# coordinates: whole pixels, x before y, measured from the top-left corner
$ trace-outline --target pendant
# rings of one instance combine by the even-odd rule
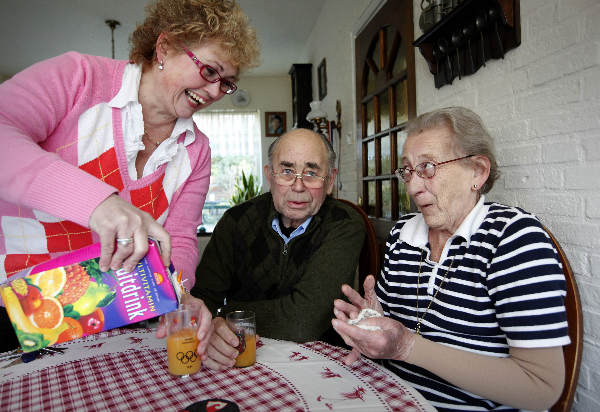
[[[417,335],[421,335],[420,328],[420,327],[421,326],[419,322],[416,327],[415,332]]]

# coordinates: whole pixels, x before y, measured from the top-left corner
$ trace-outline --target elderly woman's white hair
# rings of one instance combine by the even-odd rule
[[[425,130],[441,127],[447,127],[452,133],[452,137],[457,147],[464,152],[465,155],[479,155],[487,157],[490,162],[490,173],[488,178],[481,188],[480,192],[485,193],[489,192],[500,175],[497,164],[493,141],[491,136],[485,127],[480,117],[472,111],[463,107],[447,107],[422,114],[408,123],[406,130],[408,135],[418,134]]]

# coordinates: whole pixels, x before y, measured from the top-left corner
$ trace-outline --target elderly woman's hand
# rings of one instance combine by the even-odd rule
[[[356,291],[346,284],[342,285],[342,291],[349,301],[350,303],[337,298],[334,302],[334,313],[337,319],[344,321],[356,318],[361,310],[367,308],[372,309],[383,315],[382,308],[378,300],[374,289],[375,283],[375,278],[370,274],[365,280],[363,286],[364,286],[365,294],[364,298]]]
[[[92,213],[89,222],[91,229],[100,236],[101,252],[99,264],[101,270],[107,272],[109,268],[116,270],[122,267],[129,272],[133,270],[137,264],[146,254],[148,250],[148,236],[159,242],[163,262],[167,268],[170,263],[171,243],[169,233],[147,213],[142,211],[118,196],[111,195],[97,206]],[[118,243],[115,250],[115,239],[131,239],[131,243],[125,244]]]
[[[361,325],[376,326],[380,330],[366,330],[356,326],[348,324],[348,319],[355,319],[362,309],[369,308],[383,314],[382,308],[377,298],[374,288],[376,279],[372,276],[368,276],[364,282],[365,297],[363,297],[347,285],[342,285],[342,291],[347,297],[350,303],[340,300],[334,301],[334,312],[336,319],[332,320],[333,327],[346,343],[353,348],[350,354],[345,357],[344,362],[349,365],[358,359],[362,353],[371,358],[405,360],[408,356],[413,347],[415,338],[413,333],[400,323],[390,318],[380,317],[369,318],[360,322]]]
[[[374,359],[385,359],[406,360],[410,354],[415,341],[415,335],[402,324],[399,322],[386,317],[378,317],[365,320],[360,324],[372,326],[377,326],[381,330],[366,330],[359,327],[337,319],[332,320],[332,324],[337,333],[343,338],[344,342],[353,348],[351,353],[344,358],[344,361],[348,366],[358,359],[361,354]]]
[[[207,358],[207,351],[211,337],[213,333],[212,315],[202,300],[187,294],[183,298],[181,304],[185,305],[186,309],[191,309],[194,313],[198,327],[197,330],[197,338],[199,342],[197,349],[197,353],[204,362]],[[164,316],[161,316],[156,332],[156,338],[164,338],[166,335],[166,328]]]

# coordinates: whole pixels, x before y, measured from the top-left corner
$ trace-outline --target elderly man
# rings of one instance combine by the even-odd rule
[[[251,310],[256,313],[257,333],[262,336],[297,341],[323,339],[330,326],[332,300],[340,296],[341,284],[353,282],[365,231],[361,217],[350,207],[330,197],[336,175],[334,151],[326,138],[308,129],[295,129],[277,139],[269,149],[269,164],[263,168],[270,185],[270,192],[228,210],[217,224],[196,272],[196,283],[190,294],[202,299],[213,313],[225,313],[230,310]],[[217,316],[213,321],[214,331],[204,365],[216,369],[233,366],[237,353],[238,338],[227,326],[223,318]]]

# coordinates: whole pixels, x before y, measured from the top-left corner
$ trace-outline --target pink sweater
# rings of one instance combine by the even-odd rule
[[[210,180],[210,149],[207,137],[196,129],[194,143],[183,146],[184,133],[179,138],[177,155],[153,173],[138,180],[131,180],[128,175],[121,121],[121,111],[106,104],[120,91],[123,73],[127,62],[69,52],[60,56],[35,64],[0,85],[0,281],[38,263],[98,241],[97,236],[88,229],[90,214],[111,193],[118,192],[120,196],[153,216],[172,236],[172,260],[177,270],[182,270],[189,288],[193,285],[198,257],[196,229],[201,222],[201,213]]]

